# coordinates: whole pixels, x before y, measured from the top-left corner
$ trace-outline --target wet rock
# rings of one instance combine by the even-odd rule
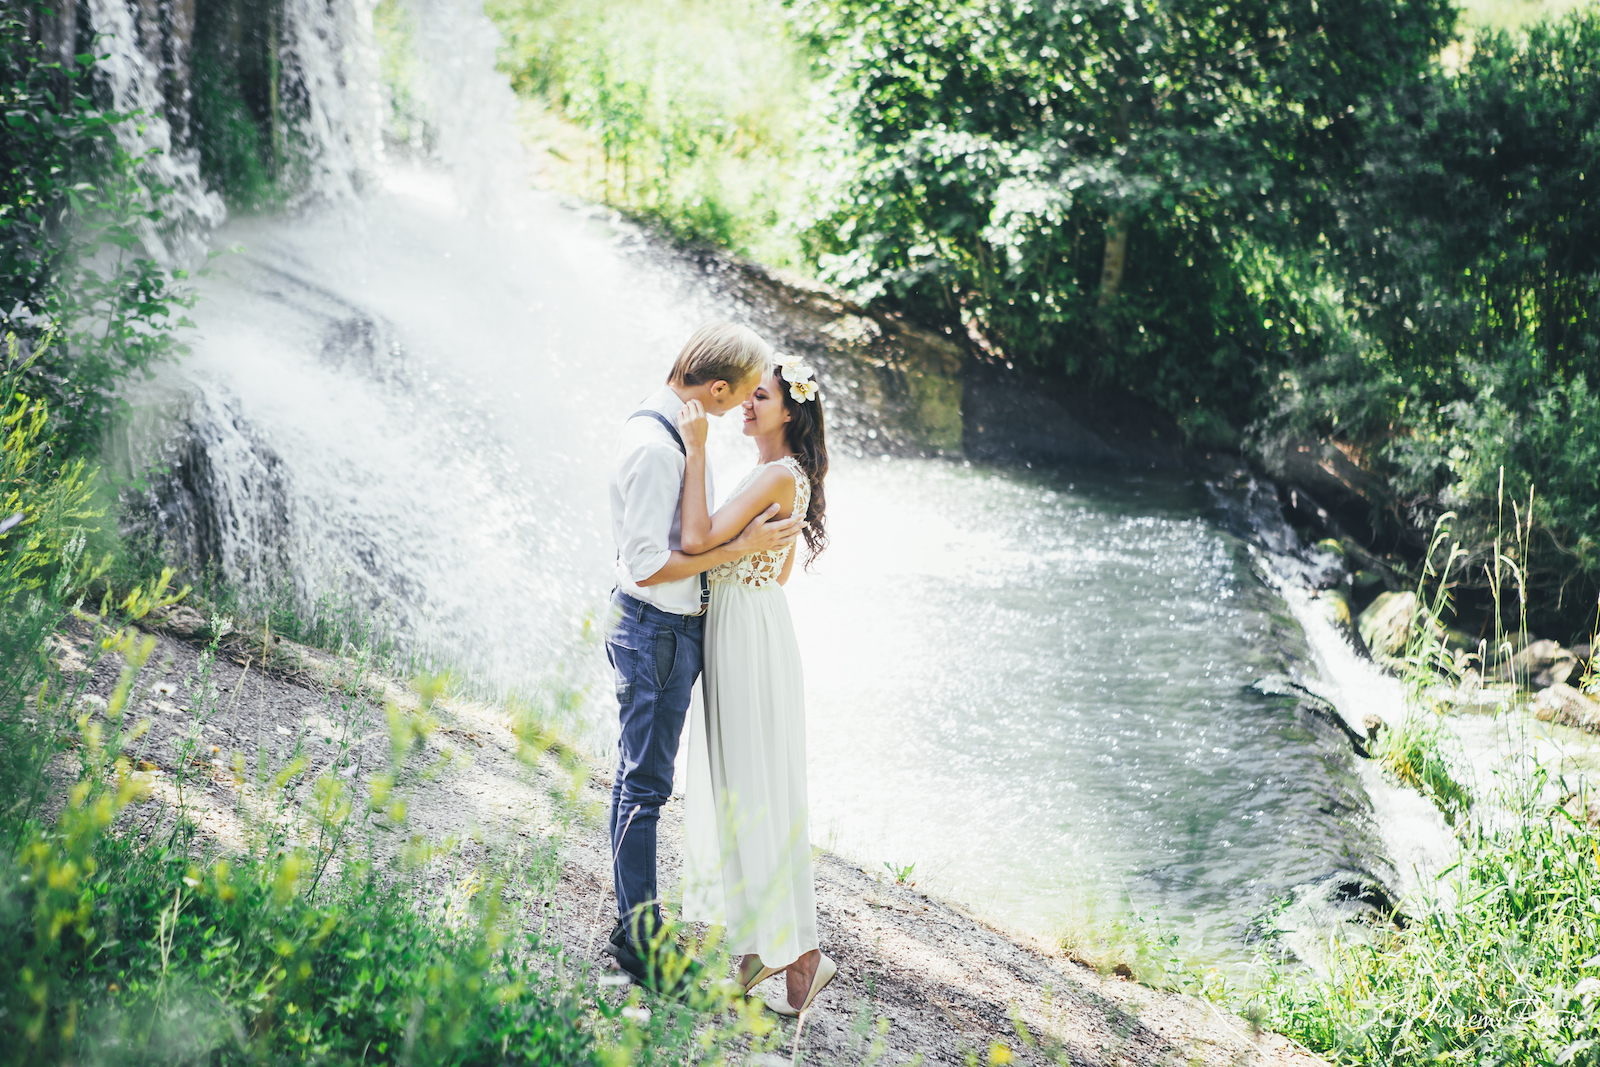
[[[1280,673],[1263,676],[1248,687],[1265,696],[1285,697],[1295,700],[1300,711],[1334,727],[1349,741],[1355,754],[1363,758],[1370,758],[1370,750],[1366,738],[1349,724],[1330,698],[1305,683]],[[1368,737],[1372,733],[1369,726]]]
[[[1578,667],[1577,657],[1554,640],[1543,639],[1532,641],[1499,666],[1496,673],[1499,678],[1531,686],[1536,689],[1546,689],[1555,684],[1567,682]]]
[[[1372,752],[1377,742],[1380,731],[1386,728],[1386,724],[1382,718],[1373,714],[1369,714],[1363,717],[1363,726],[1366,732],[1368,753]]]
[[[1361,613],[1358,623],[1358,632],[1374,658],[1380,662],[1393,662],[1404,654],[1418,606],[1416,593],[1406,592],[1383,592]]]
[[[1536,695],[1531,704],[1536,718],[1541,721],[1570,726],[1594,732],[1600,732],[1600,702],[1563,683],[1555,683]]]
[[[1342,586],[1348,573],[1345,558],[1342,551],[1337,553],[1328,551],[1321,547],[1327,542],[1320,542],[1307,553],[1308,577],[1313,588],[1321,590],[1329,590]]]
[[[1583,673],[1582,666],[1577,658],[1559,658],[1547,668],[1535,675],[1531,680],[1532,687],[1537,690],[1546,689],[1557,684],[1564,684],[1580,679]]]
[[[1354,627],[1354,617],[1348,596],[1343,590],[1329,589],[1322,592],[1319,598],[1323,606],[1325,616],[1342,630],[1351,631]]]
[[[1386,590],[1386,584],[1382,575],[1372,570],[1358,569],[1350,575],[1351,598],[1355,604],[1366,605]]]
[[[1384,588],[1384,580],[1382,575],[1370,570],[1360,569],[1351,574],[1352,588],[1361,593],[1375,595]]]

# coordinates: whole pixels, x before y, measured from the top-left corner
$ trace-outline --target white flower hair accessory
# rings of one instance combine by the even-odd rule
[[[811,400],[820,400],[820,390],[814,379],[816,370],[805,364],[799,356],[782,356],[777,361],[778,368],[784,381],[788,382],[790,395],[797,403],[804,403]]]

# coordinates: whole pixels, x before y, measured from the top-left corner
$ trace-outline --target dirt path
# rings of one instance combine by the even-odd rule
[[[816,863],[819,926],[824,948],[840,965],[839,977],[810,1013],[800,1037],[801,1059],[810,1063],[860,1063],[877,1043],[885,1064],[984,1062],[993,1043],[1005,1043],[1019,1063],[1094,1065],[1314,1065],[1322,1062],[1275,1034],[1253,1033],[1247,1023],[1191,997],[1160,993],[1121,979],[1105,978],[1034,943],[1008,936],[960,909],[905,886],[884,883],[834,854],[821,852]],[[264,674],[244,644],[207,664],[195,645],[164,632],[139,681],[131,713],[153,724],[129,755],[151,776],[156,798],[173,804],[181,788],[205,838],[223,849],[243,846],[252,826],[273,818],[269,797],[252,785],[261,769],[306,760],[304,782],[329,771],[358,786],[386,765],[390,742],[382,702],[415,700],[397,685],[361,674],[349,664],[285,644],[273,646],[275,661],[300,664],[291,674]],[[549,754],[530,759],[503,708],[452,702],[434,707],[437,722],[416,762],[427,769],[403,783],[409,814],[392,847],[418,832],[437,842],[452,838],[462,860],[560,843],[559,878],[541,906],[572,958],[598,962],[614,914],[603,816],[611,782],[585,763],[574,773]],[[118,665],[104,660],[88,668],[86,631],[63,638],[60,657],[65,664],[88,669],[90,701],[110,695]],[[661,823],[661,868],[668,894],[679,867],[682,798],[674,797]],[[256,819],[240,818],[241,807],[255,804]]]

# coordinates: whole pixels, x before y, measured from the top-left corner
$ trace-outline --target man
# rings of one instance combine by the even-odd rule
[[[681,501],[685,464],[684,446],[676,428],[676,414],[689,400],[698,400],[709,414],[719,416],[744,404],[773,364],[773,348],[747,328],[719,321],[697,329],[676,360],[666,385],[647,399],[623,427],[609,492],[618,584],[612,603],[616,619],[607,637],[607,656],[615,669],[621,730],[610,820],[618,917],[609,945],[620,966],[649,988],[672,993],[685,993],[694,969],[663,927],[658,907],[656,834],[660,808],[671,796],[675,759],[693,688],[701,670],[704,615],[709,594],[704,572],[723,563],[793,542],[804,517],[772,522],[776,504],[752,521],[733,542],[694,557],[680,551]],[[712,499],[710,469],[706,469],[706,499]]]

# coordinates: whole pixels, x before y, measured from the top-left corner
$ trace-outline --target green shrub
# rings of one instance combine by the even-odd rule
[[[1341,1064],[1398,1065],[1427,1063],[1523,1065],[1600,1062],[1600,1021],[1595,1018],[1596,995],[1600,993],[1600,909],[1595,908],[1599,839],[1593,826],[1563,809],[1523,810],[1509,827],[1476,827],[1448,885],[1450,897],[1371,944],[1336,947],[1327,978],[1304,982],[1281,977],[1268,994],[1273,1026]]]
[[[1207,3],[1034,5],[988,0],[929,5],[902,0],[813,0],[793,3],[827,72],[837,136],[828,149],[829,177],[807,235],[827,277],[859,294],[965,337],[971,331],[994,353],[1077,379],[1135,391],[1176,418],[1196,421],[1197,406],[1243,425],[1270,371],[1305,342],[1299,258],[1335,220],[1327,211],[1328,192],[1360,168],[1353,108],[1415,75],[1449,36],[1453,11],[1431,1],[1216,5]]]
[[[758,0],[674,0],[670,3],[618,0],[596,5],[567,0],[490,0],[486,7],[506,38],[500,64],[523,97],[543,99],[592,138],[591,158],[565,161],[569,190],[643,217],[682,237],[706,241],[771,262],[788,263],[798,259],[792,225],[798,213],[810,88],[805,52],[792,40],[781,14]]]
[[[169,271],[144,251],[143,226],[160,226],[162,215],[153,205],[166,190],[148,187],[140,176],[140,161],[118,144],[115,128],[140,116],[97,108],[85,92],[95,56],[79,54],[70,65],[56,60],[30,32],[27,16],[9,5],[0,16],[0,105],[6,114],[0,137],[0,327],[20,337],[24,356],[47,330],[56,330],[57,344],[27,368],[25,391],[49,403],[56,444],[77,452],[95,444],[125,403],[116,394],[121,381],[183,351],[172,330],[187,323],[181,313],[190,299],[173,285],[187,276],[183,270]]]
[[[312,901],[302,890],[307,864],[292,852],[272,864],[249,859],[200,863],[184,849],[139,847],[122,837],[102,835],[86,850],[66,831],[41,836],[23,853],[24,867],[0,871],[0,917],[7,920],[2,963],[22,980],[12,983],[13,1013],[43,1004],[22,1027],[26,1048],[16,1062],[97,1053],[103,1063],[357,1062],[578,1064],[596,1062],[596,1040],[583,1021],[595,1008],[568,988],[537,937],[514,946],[497,913],[494,887],[480,894],[470,922],[450,926],[440,914],[419,911],[409,885],[389,885],[371,872],[354,872]],[[57,882],[68,863],[86,871],[81,881],[47,893],[35,890],[53,871]],[[16,920],[32,912],[32,926]]]
[[[1324,286],[1340,292],[1338,307],[1321,315],[1320,342],[1286,367],[1255,437],[1318,436],[1342,442],[1387,482],[1390,497],[1373,501],[1371,523],[1388,540],[1419,539],[1439,511],[1452,510],[1471,563],[1461,573],[1461,597],[1478,609],[1492,607],[1484,564],[1492,561],[1496,535],[1513,525],[1511,500],[1524,509],[1536,487],[1526,582],[1535,627],[1564,638],[1587,625],[1600,585],[1600,563],[1593,532],[1600,497],[1600,364],[1600,243],[1591,238],[1600,221],[1592,188],[1600,165],[1600,12],[1591,5],[1560,19],[1533,23],[1524,33],[1486,32],[1476,36],[1459,71],[1436,71],[1369,105],[1366,162],[1359,180],[1334,192],[1342,222],[1326,234],[1330,249],[1315,266]]]

